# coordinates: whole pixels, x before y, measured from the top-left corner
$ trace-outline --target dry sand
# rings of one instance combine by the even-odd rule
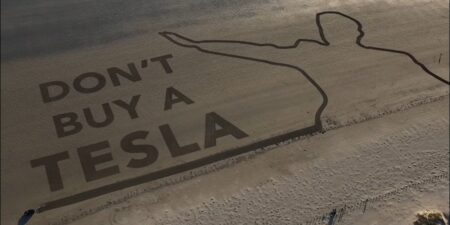
[[[320,219],[335,209],[345,209],[337,224],[412,224],[416,211],[427,209],[449,210],[449,154],[448,85],[431,76],[405,54],[366,49],[356,45],[357,24],[334,13],[321,17],[324,33],[331,45],[325,46],[312,42],[301,42],[296,48],[279,49],[268,46],[257,47],[240,43],[202,43],[202,49],[251,58],[246,59],[207,53],[177,45],[157,33],[164,31],[176,32],[194,40],[228,40],[275,44],[282,46],[292,45],[298,38],[320,40],[319,30],[315,20],[316,12],[339,11],[356,19],[362,24],[365,35],[360,42],[365,45],[408,52],[428,69],[445,80],[449,81],[448,0],[383,1],[204,1],[193,1],[77,2],[42,1],[30,2],[2,1],[1,130],[1,224],[15,224],[25,209],[36,208],[47,202],[198,159],[311,126],[317,126],[316,114],[325,101],[323,94],[299,71],[285,65],[301,68],[317,83],[326,95],[328,102],[320,116],[325,132],[293,139],[171,176],[109,193],[84,201],[36,214],[28,224],[326,224],[330,219]],[[99,72],[105,74],[108,67],[126,68],[127,63],[141,64],[141,60],[167,54],[174,55],[169,61],[173,72],[167,75],[159,63],[150,63],[147,68],[138,67],[143,80],[136,82],[125,81],[115,88],[108,78],[105,89],[92,94],[81,94],[72,90],[64,100],[44,104],[39,93],[39,84],[55,80],[71,83],[77,75],[87,72]],[[138,106],[139,118],[132,120],[123,109],[113,105],[114,123],[104,128],[92,128],[87,126],[78,134],[61,138],[56,137],[52,116],[64,112],[82,113],[82,108],[91,107],[101,117],[100,104],[120,99],[127,101],[134,95],[141,95]],[[76,148],[108,139],[114,161],[105,163],[100,168],[118,165],[121,173],[90,182],[85,182]],[[126,167],[131,155],[120,150],[120,138],[135,130],[145,130],[150,133],[144,142],[159,148],[159,159],[147,168],[133,169]],[[238,139],[231,136],[218,139],[217,146],[204,149],[205,114],[209,112],[216,112],[247,133],[249,137]],[[30,160],[65,151],[71,158],[60,163],[64,185],[62,190],[50,192],[43,167],[31,168]],[[168,123],[181,144],[199,143],[201,150],[177,158],[172,158],[157,127]],[[164,111],[165,90],[172,86],[193,100],[193,104],[176,103],[172,110]],[[271,65],[260,60],[278,63]]]

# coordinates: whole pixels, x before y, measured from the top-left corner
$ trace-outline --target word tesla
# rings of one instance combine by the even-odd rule
[[[75,112],[65,112],[52,117],[57,137],[61,138],[77,134],[82,131],[83,127],[88,126],[95,128],[103,128],[113,123],[114,119],[113,109],[125,111],[130,119],[136,119],[140,116],[138,110],[141,95],[134,95],[128,100],[119,99],[102,105],[104,115],[101,121],[95,118],[90,108],[83,108],[84,124],[79,119],[80,115]],[[86,183],[120,173],[119,165],[110,165],[114,155],[107,150],[111,143],[107,140],[102,140],[76,148],[77,153]],[[120,141],[120,149],[127,153],[140,155],[137,157],[130,157],[125,167],[133,169],[146,167],[156,162],[160,154],[158,149],[153,145],[141,143],[147,138],[149,132],[145,130],[138,130],[124,135]],[[205,114],[204,140],[203,145],[204,149],[215,147],[218,139],[225,136],[231,136],[237,139],[248,137],[248,134],[215,112],[209,112]],[[59,164],[71,157],[68,151],[63,151],[29,161],[32,168],[43,167],[45,171],[50,191],[57,191],[65,188]],[[171,157],[178,157],[201,150],[200,144],[193,142],[189,144],[180,144],[169,124],[162,124],[158,128]],[[102,73],[90,72],[77,76],[73,81],[72,86],[75,91],[85,95],[99,91],[105,87],[106,79]],[[62,81],[52,81],[39,85],[42,98],[44,103],[56,102],[63,99],[70,93],[70,86]],[[133,82],[141,81],[141,77],[134,63],[128,63],[128,71],[116,67],[108,68],[107,72],[114,87],[121,85],[121,78]],[[192,99],[173,87],[167,87],[165,95],[164,111],[171,110],[173,104],[182,103],[189,105],[195,103]],[[174,73],[168,60],[174,57],[171,55],[165,55],[153,58],[150,61],[160,63],[166,74]],[[86,79],[94,81],[95,85],[86,85]],[[109,166],[101,165],[109,162]],[[143,62],[142,67],[147,67]]]

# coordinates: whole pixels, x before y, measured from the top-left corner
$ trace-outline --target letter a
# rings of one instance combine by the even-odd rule
[[[248,135],[237,127],[232,124],[214,112],[209,112],[211,113],[206,114],[205,119],[206,123],[205,132],[205,148],[214,147],[216,144],[216,139],[224,136],[231,135],[236,138],[239,139],[243,138],[248,136]],[[216,124],[220,126],[221,128],[217,130],[216,128]]]
[[[174,88],[172,87],[170,87],[166,89],[166,93],[164,111],[169,110],[171,109],[173,104],[180,102],[185,102],[186,104],[190,104],[194,103],[193,101],[183,94]],[[177,98],[173,98],[174,95]]]

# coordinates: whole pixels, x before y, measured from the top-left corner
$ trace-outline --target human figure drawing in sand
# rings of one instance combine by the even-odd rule
[[[332,11],[326,11],[316,14],[316,23],[319,30],[320,40],[308,39],[298,39],[291,45],[284,46],[268,43],[264,44],[244,41],[224,40],[194,40],[173,32],[160,32],[162,36],[177,45],[188,48],[194,48],[201,52],[211,54],[248,60],[296,69],[319,91],[323,99],[322,104],[317,111],[315,119],[316,126],[322,127],[320,117],[327,104],[329,96],[334,99],[346,99],[340,102],[334,101],[338,108],[353,107],[363,100],[370,99],[388,99],[395,90],[396,81],[415,83],[420,82],[423,77],[416,75],[420,73],[442,83],[449,85],[448,81],[430,71],[425,65],[420,62],[410,53],[398,50],[370,46],[360,43],[365,34],[361,22],[343,13]],[[356,92],[358,97],[354,98]]]

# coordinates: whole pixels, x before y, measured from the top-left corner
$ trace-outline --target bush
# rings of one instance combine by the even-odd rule
[[[442,213],[438,211],[431,211],[427,210],[427,211],[417,213],[416,218],[417,216],[417,220],[414,223],[414,225],[448,225],[447,220],[443,214],[444,213]]]

